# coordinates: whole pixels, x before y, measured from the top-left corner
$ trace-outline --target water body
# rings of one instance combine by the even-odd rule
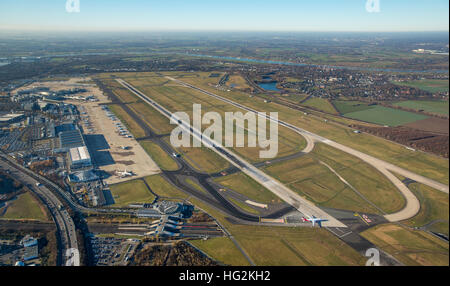
[[[448,70],[414,70],[392,69],[373,68],[357,67],[336,66],[330,65],[306,64],[278,61],[262,60],[236,57],[222,56],[206,55],[200,54],[178,53],[180,55],[187,55],[189,56],[200,57],[218,59],[232,61],[248,62],[252,63],[271,64],[293,66],[298,66],[303,67],[307,66],[314,67],[321,67],[337,69],[357,70],[361,71],[380,72],[396,72],[419,73],[448,73]]]
[[[10,64],[10,62],[0,62],[0,67],[5,66]]]
[[[281,90],[277,88],[277,83],[275,80],[274,82],[258,83],[257,83],[259,87],[263,88],[264,90],[271,91],[281,91]]]

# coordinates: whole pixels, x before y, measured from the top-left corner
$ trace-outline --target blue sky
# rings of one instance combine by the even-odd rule
[[[222,30],[323,31],[448,31],[449,11],[449,0],[379,0],[381,11],[377,13],[367,13],[365,0],[207,0],[80,0],[80,13],[68,13],[65,8],[67,0],[0,0],[0,30],[151,30]]]

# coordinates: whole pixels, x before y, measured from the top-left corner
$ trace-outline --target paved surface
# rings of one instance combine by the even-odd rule
[[[73,261],[68,257],[66,257],[66,252],[71,249],[75,249],[78,250],[78,246],[75,225],[67,210],[58,208],[63,205],[59,199],[47,188],[43,185],[37,186],[38,181],[27,175],[15,166],[4,160],[0,160],[0,168],[10,171],[12,176],[17,180],[28,186],[31,191],[37,195],[49,210],[57,227],[59,237],[62,248],[60,251],[60,255],[67,258],[63,264],[67,266],[80,266],[79,256],[74,257]]]
[[[102,92],[98,92],[96,98],[100,101],[96,102],[90,102],[68,101],[78,107],[80,111],[83,110],[87,114],[81,114],[82,118],[87,118],[91,124],[90,127],[83,123],[83,128],[87,139],[87,143],[95,164],[100,169],[113,175],[103,181],[109,184],[114,184],[145,177],[160,173],[160,169],[150,156],[136,140],[135,138],[127,138],[119,134],[116,123],[121,123],[123,127],[127,126],[119,120],[115,121],[108,117],[106,111],[102,109],[103,105],[112,102]],[[115,174],[118,171],[122,172],[126,170],[136,175],[123,178]],[[122,150],[122,147],[127,147],[127,150]],[[92,128],[92,132],[88,131]]]
[[[390,172],[395,172],[401,175],[446,193],[449,193],[449,188],[448,186],[394,165],[361,152],[325,138],[288,123],[265,116],[270,120],[276,122],[280,125],[288,128],[302,135],[307,139],[309,148],[313,148],[314,144],[310,145],[311,139],[315,142],[320,142],[328,145],[352,155],[371,165],[383,174],[393,183],[406,199],[406,204],[405,208],[398,212],[393,214],[385,215],[386,219],[391,222],[396,222],[409,219],[415,216],[420,210],[420,202],[410,190],[395,176]],[[170,80],[174,81],[182,85],[193,89],[245,110],[257,113],[257,111],[243,105],[217,95],[176,79],[169,77],[165,77]]]
[[[345,225],[293,191],[288,188],[280,182],[266,174],[236,154],[221,146],[221,144],[207,137],[203,136],[201,132],[182,120],[177,118],[181,128],[192,135],[195,139],[202,141],[206,146],[237,167],[249,176],[272,192],[284,201],[304,214],[321,218],[328,220],[323,226],[338,227],[346,227]],[[140,91],[122,79],[116,79],[117,82],[157,110],[159,112],[169,119],[172,119],[172,113]]]

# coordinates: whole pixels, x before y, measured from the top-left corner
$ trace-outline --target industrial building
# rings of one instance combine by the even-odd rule
[[[21,113],[13,113],[11,114],[0,114],[0,125],[5,124],[10,124],[19,122],[25,119],[25,115]]]
[[[69,151],[69,155],[70,159],[71,169],[76,169],[88,167],[92,166],[92,162],[91,157],[86,146],[82,146],[82,147],[71,148]]]
[[[61,149],[66,150],[73,148],[81,147],[86,145],[83,138],[81,131],[77,129],[72,130],[64,131],[63,131],[59,133],[60,147]]]

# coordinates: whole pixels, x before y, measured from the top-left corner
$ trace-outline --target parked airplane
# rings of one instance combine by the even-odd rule
[[[322,222],[325,222],[329,220],[317,218],[314,215],[312,218],[308,216],[308,218],[304,218],[304,217],[302,218],[303,222],[308,222],[312,223],[312,225],[314,228],[316,224],[319,225],[320,228],[322,228]]]
[[[129,173],[126,169],[125,171],[121,172],[122,171],[116,171],[116,175],[122,178],[130,177],[135,175],[134,173],[130,171]]]

